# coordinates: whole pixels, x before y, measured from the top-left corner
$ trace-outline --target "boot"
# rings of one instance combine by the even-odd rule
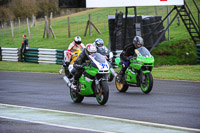
[[[71,87],[74,91],[75,90],[77,89],[77,85],[78,81],[74,79]]]
[[[62,72],[64,68],[63,65],[59,71],[59,74],[62,75]]]
[[[117,78],[119,82],[121,82],[123,78],[124,74],[124,71],[121,70],[118,75]]]
[[[70,63],[69,62],[65,62],[64,66],[65,64],[65,75],[69,78],[70,73],[68,68]]]

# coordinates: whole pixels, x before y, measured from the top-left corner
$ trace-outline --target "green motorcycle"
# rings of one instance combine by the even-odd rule
[[[146,94],[150,93],[152,89],[153,85],[153,78],[151,72],[154,66],[154,58],[150,53],[145,47],[142,47],[135,50],[136,55],[130,59],[130,64],[128,68],[126,69],[125,74],[120,81],[118,75],[115,79],[115,83],[116,87],[119,92],[126,92],[129,86],[136,87],[140,87],[142,91]],[[117,65],[121,68],[122,68],[122,63],[120,62],[120,58],[116,58],[115,61]],[[119,75],[119,72],[118,73]]]
[[[100,105],[102,105],[106,104],[107,101],[109,96],[109,89],[107,81],[108,81],[109,69],[110,68],[109,64],[106,60],[101,54],[97,53],[96,53],[92,55],[89,55],[90,63],[86,63],[88,64],[85,66],[78,66],[83,69],[84,72],[80,78],[76,89],[73,88],[73,83],[72,85],[73,79],[74,78],[68,79],[65,75],[63,78],[67,85],[70,89],[70,95],[72,99],[75,103],[81,103],[85,96],[86,97],[96,97],[97,101]],[[69,71],[73,73],[72,71],[73,69],[73,65],[69,65]]]

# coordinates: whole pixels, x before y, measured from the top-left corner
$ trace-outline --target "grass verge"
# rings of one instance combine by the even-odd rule
[[[177,65],[173,66],[167,66],[155,67],[152,72],[154,78],[165,79],[185,80],[198,81],[200,81],[200,65]],[[61,65],[51,64],[38,64],[30,63],[12,62],[0,61],[0,71],[16,71],[31,72],[35,72],[54,73],[58,73],[58,72],[60,69]],[[117,67],[116,71],[120,70]]]

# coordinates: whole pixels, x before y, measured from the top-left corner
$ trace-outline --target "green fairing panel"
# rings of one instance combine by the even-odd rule
[[[122,68],[122,65],[119,64],[121,60],[119,59],[121,58],[116,58],[115,61],[117,65],[121,68]]]
[[[127,78],[126,79],[127,82],[136,83],[137,83],[137,78],[136,80],[137,74],[138,73],[133,74],[132,72],[128,71],[126,71]]]
[[[98,69],[93,67],[92,67],[89,69],[84,71],[86,72],[92,76],[96,76],[97,72],[98,74]]]
[[[94,93],[91,87],[92,86],[92,82],[94,81],[86,81],[86,78],[83,76],[82,75],[79,81],[81,84],[81,92],[80,90],[81,95],[90,95],[94,94]]]

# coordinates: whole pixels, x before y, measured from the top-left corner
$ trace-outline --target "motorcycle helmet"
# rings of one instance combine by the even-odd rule
[[[91,55],[97,52],[97,49],[95,45],[93,44],[87,44],[86,47],[86,49],[89,55]]]
[[[142,47],[144,43],[143,38],[139,36],[135,36],[133,40],[133,43],[136,48],[138,48]]]
[[[81,37],[77,36],[74,38],[74,40],[75,44],[80,45],[81,43]]]
[[[101,38],[97,38],[95,41],[95,45],[98,47],[102,47],[104,43],[104,42]]]

